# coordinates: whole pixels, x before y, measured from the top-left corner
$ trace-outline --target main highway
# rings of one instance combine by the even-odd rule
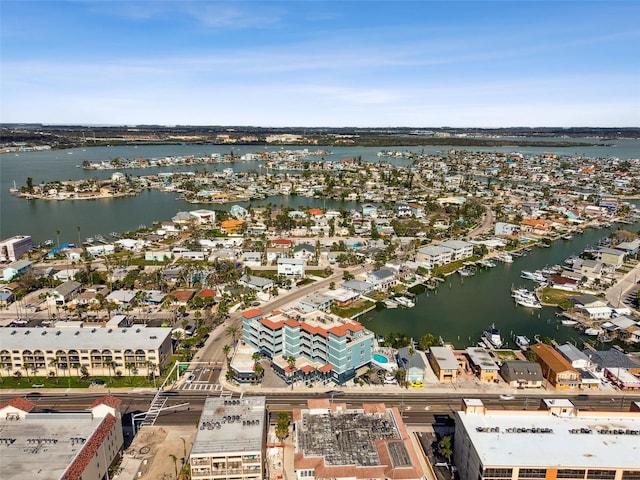
[[[309,398],[327,398],[334,402],[346,403],[349,408],[359,407],[364,403],[384,403],[388,406],[395,406],[401,411],[406,423],[412,425],[433,423],[435,415],[452,415],[455,411],[460,409],[462,398],[480,398],[490,409],[518,410],[523,409],[534,410],[539,408],[541,398],[569,398],[580,410],[629,411],[631,401],[640,401],[640,394],[623,395],[618,392],[614,395],[565,393],[539,392],[517,395],[512,400],[505,400],[495,393],[462,394],[453,392],[437,393],[408,393],[374,391],[356,392],[337,390],[321,394],[310,391],[303,392],[286,390],[278,393],[265,393],[268,412],[290,411],[294,408],[305,406]],[[167,401],[161,414],[154,424],[163,426],[178,425],[195,425],[200,416],[205,399],[212,392],[184,390],[175,390],[166,396]],[[106,391],[81,393],[37,392],[31,391],[23,395],[36,404],[36,408],[41,411],[82,411],[87,409],[95,399],[105,395]],[[143,392],[111,393],[122,400],[122,410],[125,415],[135,413],[146,412],[155,393],[153,391]],[[0,393],[0,401],[4,401],[16,395]]]

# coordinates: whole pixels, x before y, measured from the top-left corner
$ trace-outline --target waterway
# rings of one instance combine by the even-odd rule
[[[509,340],[512,334],[525,335],[533,341],[536,336],[553,338],[562,343],[569,341],[581,347],[586,337],[572,327],[563,326],[555,315],[558,310],[552,307],[533,309],[517,306],[510,295],[512,287],[534,289],[534,282],[520,278],[522,269],[531,271],[561,263],[571,255],[577,255],[588,246],[595,247],[599,240],[619,227],[615,226],[605,229],[591,229],[580,235],[576,235],[570,240],[557,240],[548,248],[535,247],[526,256],[515,258],[512,264],[499,263],[495,268],[479,270],[473,277],[462,277],[456,273],[448,277],[444,283],[440,283],[438,289],[417,295],[415,307],[410,309],[389,309],[369,312],[359,319],[365,326],[379,335],[386,335],[392,332],[401,332],[417,340],[426,333],[431,333],[460,348],[475,345],[486,328],[493,324],[500,329],[504,340]],[[640,228],[640,222],[623,227],[636,231]]]
[[[177,199],[176,193],[147,192],[135,197],[86,201],[30,201],[10,195],[9,188],[26,184],[26,178],[31,177],[36,184],[44,181],[90,178],[109,178],[114,171],[84,170],[78,167],[85,159],[92,162],[107,161],[114,158],[158,158],[182,155],[206,156],[215,153],[225,154],[232,151],[238,155],[262,151],[277,151],[279,147],[203,145],[164,145],[148,146],[92,147],[50,151],[0,154],[0,237],[29,233],[36,243],[55,238],[56,231],[60,230],[60,241],[77,242],[79,225],[83,237],[126,231],[158,221],[169,219],[179,211],[201,208]],[[455,148],[459,150],[508,152],[516,150],[524,154],[534,154],[550,151],[565,155],[580,155],[597,158],[637,158],[640,154],[640,140],[615,140],[615,146],[573,147],[456,147],[436,146],[414,147],[387,147],[383,149],[433,153]],[[404,159],[379,158],[376,153],[382,149],[375,147],[327,147],[309,146],[309,150],[324,149],[333,152],[324,159],[335,161],[345,158],[361,157],[363,161],[371,162],[388,161],[398,165],[408,165],[411,161]],[[202,169],[212,171],[232,167],[235,171],[260,170],[260,162],[234,162],[191,167],[127,170],[131,175],[148,175],[160,172]],[[269,203],[294,207],[310,205],[329,208],[355,208],[357,204],[293,197],[279,197],[251,203],[255,205]],[[226,209],[231,205],[214,205],[209,208]],[[575,139],[575,141],[596,141],[593,139]]]

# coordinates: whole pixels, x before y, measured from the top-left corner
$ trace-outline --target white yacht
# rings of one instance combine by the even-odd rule
[[[483,341],[487,342],[492,348],[501,348],[503,345],[503,341],[499,329],[495,328],[495,325],[492,324],[490,328],[489,328],[483,332],[482,337]]]

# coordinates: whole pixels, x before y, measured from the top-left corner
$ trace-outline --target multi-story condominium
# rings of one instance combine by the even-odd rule
[[[104,396],[93,403],[88,411],[77,412],[43,413],[35,411],[36,405],[25,398],[17,397],[0,404],[0,430],[2,434],[0,441],[3,461],[0,461],[0,477],[4,480],[23,480],[36,478],[43,480],[101,480],[109,477],[108,469],[114,463],[121,460],[120,454],[123,446],[123,431],[119,407],[122,401],[112,396]]]
[[[328,313],[316,311],[305,313],[298,310],[280,311],[267,314],[258,309],[243,311],[243,340],[257,351],[271,358],[275,371],[288,381],[304,380],[314,378],[342,383],[354,377],[357,369],[371,362],[373,353],[374,333],[364,328],[358,321],[344,319]],[[290,364],[289,358],[295,359],[295,365]]]
[[[456,413],[454,459],[461,480],[517,480],[524,479],[559,480],[634,480],[640,478],[640,463],[638,455],[638,440],[640,436],[640,403],[634,403],[629,411],[579,411],[568,399],[542,399],[538,410],[490,410],[479,399],[464,399],[462,410]]]
[[[452,252],[452,260],[454,261],[470,257],[473,255],[473,244],[469,242],[458,240],[448,240],[440,244],[441,247],[449,248]]]
[[[13,262],[18,260],[25,254],[31,250],[33,246],[31,236],[16,236],[0,241],[0,261],[7,262]]]
[[[234,399],[222,397],[208,397],[205,402],[189,457],[192,480],[258,480],[265,478],[263,466],[263,455],[266,438],[266,404],[264,396],[253,396]]]
[[[294,469],[296,478],[301,479],[306,478],[318,480],[340,479],[361,480],[380,480],[395,479],[416,480],[426,478],[414,445],[397,408],[389,408],[382,404],[365,404],[360,408],[348,409],[346,403],[336,404],[327,399],[308,400],[308,408],[294,408],[293,413],[295,438]]]
[[[52,372],[57,376],[79,376],[82,367],[86,367],[90,375],[112,375],[119,371],[123,375],[159,375],[161,365],[170,359],[173,353],[171,335],[171,329],[134,327],[128,328],[57,327],[53,328],[0,328],[0,361],[8,375],[17,372],[26,375],[45,376]]]
[[[451,262],[452,260],[452,250],[441,246],[428,246],[421,248],[417,251],[416,260],[417,262],[424,263],[427,268],[433,268],[437,266],[441,266]]]

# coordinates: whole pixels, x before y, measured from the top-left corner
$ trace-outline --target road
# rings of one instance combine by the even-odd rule
[[[344,270],[348,271],[354,276],[366,272],[371,266],[368,265],[364,266],[357,266],[344,269],[339,269],[330,276],[316,282],[300,287],[295,287],[285,295],[281,295],[257,307],[264,312],[270,312],[281,308],[286,305],[294,303],[311,293],[328,288],[331,282],[337,282],[342,279]],[[228,328],[232,326],[236,327],[241,331],[242,322],[241,311],[237,311],[230,314],[229,318],[221,325],[217,327],[212,331],[203,348],[194,356],[194,361],[205,362],[218,362],[226,360],[222,349],[225,344],[230,344],[231,340],[227,334]]]
[[[485,212],[482,217],[480,225],[470,231],[467,235],[467,239],[470,239],[474,237],[491,231],[493,227],[495,216],[490,206],[485,206]]]
[[[621,279],[606,291],[606,297],[610,304],[616,308],[627,307],[630,306],[624,302],[628,294],[637,290],[636,286],[640,278],[640,263],[638,263]]]
[[[462,398],[479,398],[489,407],[493,409],[514,410],[525,409],[537,411],[541,398],[568,398],[578,407],[585,410],[628,411],[632,402],[640,400],[640,394],[627,395],[617,391],[612,395],[544,392],[517,393],[513,400],[502,400],[496,393],[461,394],[457,392],[425,393],[418,393],[407,391],[407,393],[370,391],[361,393],[337,391],[322,394],[306,391],[302,392],[285,390],[277,393],[265,393],[269,412],[284,411],[290,412],[293,408],[305,406],[308,399],[322,397],[331,399],[335,402],[346,403],[348,407],[359,407],[364,403],[384,403],[388,406],[397,406],[401,411],[406,423],[418,425],[432,423],[434,414],[449,415],[460,409]],[[179,390],[167,397],[166,408],[156,421],[156,425],[194,425],[200,416],[204,402],[210,392]],[[85,411],[94,400],[107,392],[72,394],[41,392],[29,393],[28,398],[35,403],[40,410],[67,411]],[[113,394],[122,400],[122,407],[126,425],[131,413],[146,412],[154,392],[130,392]],[[11,397],[6,394],[0,394],[0,402]]]

